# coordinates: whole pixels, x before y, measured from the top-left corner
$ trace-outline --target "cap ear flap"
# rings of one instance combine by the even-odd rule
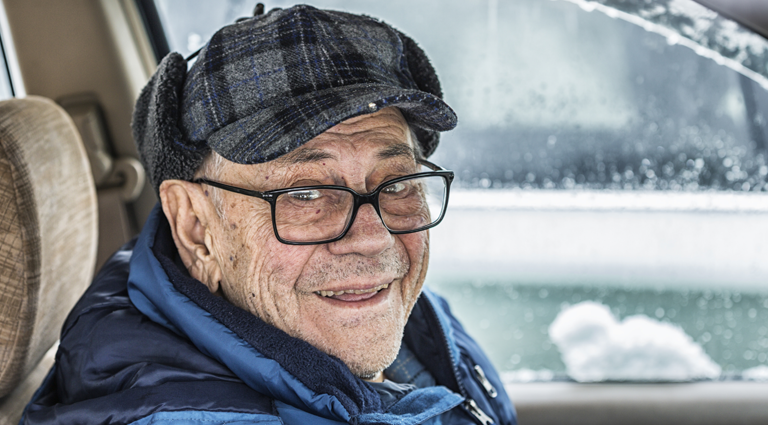
[[[180,54],[172,52],[163,59],[148,83],[142,91],[136,104],[132,121],[133,136],[142,162],[145,166],[151,183],[157,194],[159,190],[159,186],[164,180],[173,179],[191,180],[209,150],[205,143],[196,145],[185,140],[179,128],[181,95],[186,76],[187,62]]]
[[[425,53],[415,41],[400,31],[396,30],[403,44],[405,57],[407,61],[409,70],[419,90],[426,92],[442,99],[443,95],[440,83],[435,70]],[[413,129],[418,139],[422,146],[424,157],[430,156],[435,150],[439,142],[440,132],[421,128],[414,126]]]

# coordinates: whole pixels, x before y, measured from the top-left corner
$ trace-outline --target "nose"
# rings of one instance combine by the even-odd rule
[[[381,219],[371,204],[363,204],[359,209],[353,223],[346,235],[341,240],[330,243],[328,247],[331,253],[340,255],[345,254],[354,253],[366,256],[375,256],[394,245],[394,235],[391,234],[382,223]]]

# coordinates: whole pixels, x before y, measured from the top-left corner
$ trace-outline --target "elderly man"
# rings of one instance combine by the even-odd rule
[[[450,313],[444,301],[422,287],[427,269],[430,229],[443,219],[453,174],[425,160],[437,145],[439,132],[454,128],[457,117],[441,99],[439,82],[425,55],[411,39],[385,24],[367,17],[297,6],[227,26],[215,34],[192,67],[177,54],[167,55],[138,100],[133,126],[140,154],[161,200],[137,241],[118,252],[104,267],[65,323],[56,367],[28,407],[24,419],[27,424],[239,424],[252,423],[327,424],[516,423],[514,410],[490,362]]]

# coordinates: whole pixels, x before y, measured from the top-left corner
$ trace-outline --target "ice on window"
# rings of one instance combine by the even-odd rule
[[[696,53],[714,60],[718,63],[728,66],[748,76],[768,89],[768,83],[765,57],[768,53],[768,42],[759,35],[748,30],[736,23],[697,3],[684,0],[671,0],[664,2],[631,2],[620,0],[567,0],[580,5],[586,11],[598,10],[613,18],[623,19],[643,27],[646,31],[658,33],[665,36],[670,44],[682,44],[693,49]]]
[[[713,379],[719,377],[721,369],[703,350],[696,342],[679,327],[641,315],[630,316],[619,322],[607,306],[594,302],[586,301],[564,309],[555,319],[549,328],[549,335],[560,351],[568,373],[575,381],[586,382],[635,380],[640,381],[687,381],[701,379]]]

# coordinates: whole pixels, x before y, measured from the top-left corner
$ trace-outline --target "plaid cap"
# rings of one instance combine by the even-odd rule
[[[453,129],[457,122],[456,114],[443,102],[439,81],[427,57],[414,41],[385,23],[368,17],[300,5],[287,9],[274,9],[269,13],[222,28],[212,38],[187,74],[185,60],[174,52],[165,57],[138,100],[132,125],[140,154],[156,192],[164,179],[190,180],[211,148],[232,162],[248,164],[270,161],[297,148],[336,124],[355,116],[372,113],[389,106],[397,106],[413,127],[426,157],[433,152],[439,140],[439,132]]]

